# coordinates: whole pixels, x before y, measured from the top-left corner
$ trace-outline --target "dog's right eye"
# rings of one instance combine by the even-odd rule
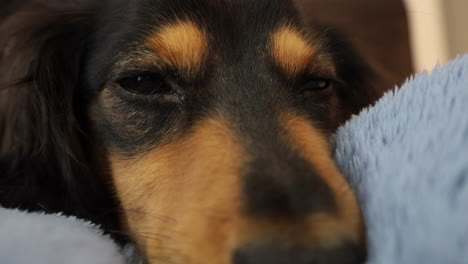
[[[121,87],[129,91],[134,93],[146,95],[161,94],[170,92],[170,85],[158,74],[153,73],[144,74],[138,75],[121,79],[117,82]]]

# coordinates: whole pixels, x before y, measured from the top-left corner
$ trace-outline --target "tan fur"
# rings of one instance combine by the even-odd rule
[[[340,212],[338,216],[321,214],[312,215],[305,219],[271,219],[257,220],[248,217],[243,210],[242,187],[242,169],[249,160],[249,156],[230,127],[229,122],[221,117],[204,121],[198,124],[189,135],[134,158],[128,159],[112,153],[110,159],[117,191],[125,213],[125,218],[131,231],[150,259],[156,262],[171,262],[197,264],[205,263],[208,258],[210,263],[229,264],[235,249],[250,243],[260,242],[270,238],[278,238],[304,246],[324,248],[336,246],[348,238],[360,242],[362,226],[356,201],[346,182],[333,164],[325,138],[305,120],[299,117],[288,115],[283,119],[292,143],[317,169],[331,187],[338,201]]]
[[[309,121],[302,117],[292,114],[288,114],[282,118],[288,133],[291,143],[305,159],[311,163],[332,190],[339,209],[339,213],[337,217],[319,214],[309,216],[308,222],[310,222],[311,226],[320,227],[308,229],[309,237],[319,237],[321,242],[330,246],[335,245],[342,241],[335,241],[335,239],[340,238],[350,239],[355,242],[362,244],[364,241],[364,228],[360,211],[356,197],[345,179],[336,166],[331,156],[331,151],[325,135],[317,129],[312,126]]]
[[[158,31],[151,35],[148,40],[148,46],[155,50],[162,59],[166,63],[175,68],[193,74],[199,72],[204,61],[208,53],[208,38],[204,30],[190,21],[177,21],[177,22],[161,27]]]
[[[294,77],[306,70],[312,61],[315,53],[316,53],[316,48],[309,44],[299,31],[289,26],[284,26],[272,35],[271,43],[272,51],[271,49],[272,55],[276,62],[289,76]]]
[[[231,253],[237,245],[236,239],[236,227],[241,219],[240,207],[241,203],[239,178],[241,166],[246,158],[235,137],[230,130],[226,121],[212,119],[199,124],[191,135],[166,145],[135,159],[128,160],[114,155],[111,160],[115,183],[124,209],[129,227],[150,258],[164,263],[172,261],[179,263],[206,263],[207,258],[212,263],[228,263],[231,257]]]

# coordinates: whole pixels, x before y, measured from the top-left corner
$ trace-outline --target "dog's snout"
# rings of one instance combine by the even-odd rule
[[[269,161],[258,162],[257,160],[250,165],[251,171],[245,178],[244,185],[245,205],[248,212],[251,216],[267,218],[282,217],[305,217],[312,213],[323,212],[327,212],[335,210],[335,201],[331,189],[318,174],[311,165],[301,158],[297,157],[283,157],[283,160],[277,161],[273,158]]]
[[[364,255],[362,250],[357,245],[350,243],[346,243],[337,247],[331,248],[310,248],[286,245],[271,244],[261,245],[249,245],[234,251],[232,264],[359,264],[364,262]]]

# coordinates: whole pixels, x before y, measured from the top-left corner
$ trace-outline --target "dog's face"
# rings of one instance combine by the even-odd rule
[[[128,227],[150,260],[175,263],[357,263],[363,241],[362,223],[356,199],[332,160],[327,135],[349,114],[344,95],[353,94],[345,89],[354,89],[340,75],[342,64],[328,45],[328,39],[299,21],[288,1],[139,1],[129,2],[123,11],[104,19],[105,29],[96,35],[99,43],[91,55],[87,66],[90,86],[97,95],[89,111],[95,130],[100,136],[108,155],[113,179]]]
[[[1,69],[7,69],[11,76],[22,76],[31,67],[26,84],[30,89],[9,90],[3,98],[8,115],[0,116],[0,128],[3,133],[0,161],[14,160],[28,168],[26,172],[18,165],[9,169],[15,177],[46,177],[53,182],[84,182],[82,165],[99,159],[100,166],[89,165],[88,181],[96,181],[98,175],[109,175],[121,206],[126,226],[151,263],[281,264],[358,263],[362,261],[364,243],[362,218],[355,196],[334,163],[329,138],[338,126],[371,101],[365,68],[344,42],[324,28],[304,24],[296,14],[292,4],[286,0],[114,0],[90,12],[63,12],[58,16],[47,15],[39,28],[31,21],[32,35],[42,46],[29,52],[30,42],[0,44],[4,56],[13,63],[2,62]],[[67,195],[54,189],[50,199],[36,201],[54,203],[57,211],[67,207],[56,199]],[[36,157],[50,157],[63,152],[54,166]],[[37,142],[37,136],[23,131],[35,131],[45,140]],[[20,21],[29,23],[33,18],[27,13]],[[1,197],[0,202],[21,200]],[[1,33],[10,27],[6,24],[0,27]],[[23,102],[24,108],[18,109],[18,102]],[[63,175],[63,179],[49,175]],[[35,129],[18,129],[29,126]]]

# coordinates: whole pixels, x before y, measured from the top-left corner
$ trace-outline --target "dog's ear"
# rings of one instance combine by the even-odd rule
[[[0,113],[0,205],[35,210],[61,211],[87,218],[100,214],[96,210],[113,208],[113,202],[105,198],[111,196],[103,188],[103,179],[97,176],[90,161],[86,128],[86,106],[81,79],[96,13],[95,7],[88,5],[80,6],[79,1],[62,1],[69,4],[52,4],[45,0],[43,4],[33,1],[0,22]]]

